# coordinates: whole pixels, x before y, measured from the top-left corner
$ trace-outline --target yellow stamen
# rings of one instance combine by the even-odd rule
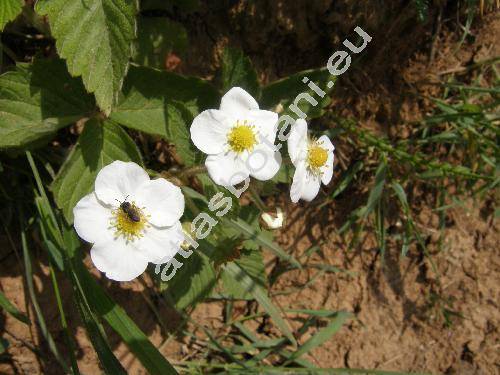
[[[111,226],[115,231],[115,237],[123,236],[126,240],[132,242],[136,239],[142,237],[144,232],[145,228],[150,227],[146,218],[150,216],[145,214],[142,209],[136,206],[135,202],[131,202],[131,208],[134,212],[138,214],[139,221],[135,221],[131,219],[129,215],[119,207],[111,211],[113,216],[111,222]]]
[[[242,122],[237,121],[236,125],[232,128],[227,137],[227,141],[232,151],[239,153],[246,151],[251,151],[257,142],[257,138],[253,126],[249,125],[246,120]]]
[[[320,172],[320,168],[324,166],[328,158],[328,154],[327,150],[322,147],[316,142],[312,142],[308,150],[308,155],[307,159],[310,169],[316,172]]]

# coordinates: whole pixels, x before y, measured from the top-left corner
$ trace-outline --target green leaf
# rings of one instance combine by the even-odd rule
[[[8,349],[9,345],[9,341],[2,337],[0,337],[0,355],[4,353]]]
[[[258,244],[272,251],[279,257],[287,261],[298,268],[302,268],[301,267],[300,263],[291,255],[287,253],[278,245],[272,241],[272,235],[270,239],[266,232],[260,233],[259,231],[248,224],[240,218],[235,219],[223,219],[224,224],[233,228],[240,232],[245,238],[255,241]]]
[[[87,335],[95,349],[105,373],[108,374],[127,374],[118,360],[113,353],[107,341],[103,326],[89,306],[76,270],[80,267],[82,260],[81,258],[82,254],[79,250],[81,243],[72,227],[62,224],[62,234],[57,222],[53,223],[50,215],[46,220],[53,226],[57,225],[58,235],[62,240],[61,247],[57,249],[61,254],[65,254],[67,260],[68,270],[67,274],[70,278],[73,285],[74,291],[73,295],[79,312],[86,329]],[[39,205],[40,208],[49,203],[44,197]]]
[[[109,121],[100,122],[99,120],[93,119],[87,122],[78,142],[62,166],[51,187],[58,207],[62,209],[64,216],[70,224],[73,219],[72,211],[77,202],[85,195],[93,190],[95,178],[100,169],[116,160],[131,161],[142,164],[139,152],[134,142],[123,129]]]
[[[125,126],[147,133],[161,136],[176,145],[176,149],[184,164],[189,166],[199,163],[201,156],[192,143],[190,139],[189,127],[194,117],[203,110],[210,107],[214,108],[217,104],[219,96],[215,88],[207,82],[200,79],[184,77],[173,73],[141,67],[131,67],[123,88],[123,94],[116,109],[111,115],[111,119]]]
[[[319,330],[308,340],[300,346],[298,350],[292,353],[285,363],[285,365],[292,362],[298,358],[312,350],[316,347],[320,346],[330,339],[331,336],[338,332],[348,318],[352,316],[352,314],[345,312],[338,312],[336,315],[327,326]]]
[[[88,271],[84,268],[82,263],[78,263],[79,267],[76,270],[85,296],[91,309],[97,312],[120,336],[129,348],[138,358],[150,374],[178,374],[170,364],[153,345],[146,336],[120,306],[115,303],[92,277]]]
[[[94,93],[99,106],[108,116],[116,101],[129,65],[129,61],[132,51],[132,43],[135,37],[136,23],[135,17],[136,9],[136,0],[39,0],[36,5],[36,9],[40,14],[48,16],[53,36],[56,40],[56,45],[59,55],[65,59],[70,73],[74,76],[81,76],[88,91]]]
[[[376,206],[379,202],[382,196],[386,180],[387,168],[387,163],[383,159],[379,165],[376,171],[375,176],[375,182],[369,195],[366,206],[362,210],[361,215],[365,218],[374,210]]]
[[[252,278],[253,282],[262,288],[267,288],[267,277],[265,272],[265,268],[261,251],[255,250],[243,249],[240,257],[234,261],[240,268],[246,272],[248,276]],[[224,269],[221,275],[221,278],[225,293],[226,291],[229,297],[235,299],[251,300],[253,298],[251,293],[247,290],[241,288],[238,281],[234,278],[232,274]]]
[[[105,337],[104,330],[102,326],[97,319],[92,313],[88,306],[84,301],[83,293],[78,293],[75,298],[77,303],[77,306],[88,334],[90,340],[95,349],[104,370],[108,374],[127,374],[126,371],[118,360],[114,355]]]
[[[188,44],[188,38],[185,28],[180,24],[163,17],[138,17],[138,31],[137,40],[134,45],[133,54],[133,61],[140,65],[147,66],[153,68],[164,69],[166,61],[167,54],[173,51],[182,55],[186,49]]]
[[[23,4],[22,0],[2,0],[0,3],[0,31],[2,31],[5,25],[9,22],[15,19],[21,12]]]
[[[48,347],[64,371],[64,373],[71,373],[71,372],[64,358],[60,353],[50,332],[48,329],[44,316],[37,299],[34,286],[33,279],[32,263],[31,258],[30,251],[28,246],[26,233],[23,229],[21,233],[21,244],[23,251],[24,267],[27,287],[30,297],[37,319],[40,330],[47,343]]]
[[[216,278],[215,271],[207,256],[200,252],[194,250],[193,254],[187,259],[180,258],[183,264],[182,268],[178,271],[174,278],[167,283],[163,282],[161,286],[168,286],[167,292],[169,293],[175,303],[176,307],[181,310],[187,307],[192,306],[199,302],[209,295],[216,282]]]
[[[29,325],[30,323],[31,325],[30,319],[24,314],[19,311],[5,296],[1,291],[0,294],[0,307],[1,307],[7,312],[19,321]]]
[[[94,108],[93,98],[87,94],[80,80],[70,77],[62,60],[38,59],[33,65],[23,64],[17,64],[16,69],[0,76],[0,138],[0,148],[25,146],[32,142],[51,135],[60,128],[68,125],[87,115]]]
[[[332,192],[331,197],[333,199],[342,193],[350,184],[352,180],[356,175],[362,169],[364,165],[362,161],[357,161],[354,165],[343,173],[339,180],[340,181],[336,186],[335,190]]]
[[[252,277],[235,262],[230,262],[224,266],[224,270],[230,274],[238,283],[239,286],[246,292],[251,294],[259,303],[272,319],[283,335],[289,339],[292,344],[296,346],[297,343],[289,327],[281,316],[280,312],[268,297],[266,290],[256,283]]]
[[[266,86],[262,90],[261,103],[263,108],[274,108],[279,104],[283,105],[283,110],[280,115],[287,114],[297,119],[297,115],[290,111],[289,106],[294,103],[297,96],[302,93],[307,93],[317,100],[318,104],[315,106],[302,98],[298,103],[298,107],[306,114],[309,119],[321,116],[323,113],[323,108],[327,106],[330,102],[329,94],[333,89],[336,77],[331,75],[326,68],[321,69],[303,71],[282,79],[273,82]],[[306,77],[326,93],[322,99],[302,81]],[[327,86],[329,82],[332,82],[331,88]]]
[[[241,50],[232,48],[226,48],[223,53],[222,57],[221,72],[221,81],[222,91],[226,92],[233,87],[237,86],[243,88],[256,98],[260,97],[260,87],[256,72],[250,60]]]

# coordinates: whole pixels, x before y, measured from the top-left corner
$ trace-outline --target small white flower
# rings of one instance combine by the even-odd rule
[[[190,128],[191,138],[196,147],[208,155],[205,164],[209,174],[215,183],[224,186],[235,185],[243,181],[250,176],[262,181],[271,179],[278,172],[281,162],[281,156],[279,152],[275,152],[274,144],[277,130],[278,115],[273,112],[259,109],[258,104],[253,97],[240,87],[234,87],[222,97],[220,109],[212,109],[204,111],[195,118]]]
[[[276,216],[274,217],[270,215],[270,214],[266,212],[261,215],[261,217],[268,229],[277,229],[283,227],[284,215],[282,210],[279,206],[276,211]]]
[[[307,201],[312,201],[318,194],[321,182],[326,185],[332,180],[334,156],[333,152],[335,148],[328,137],[324,135],[317,139],[313,139],[309,138],[307,124],[303,119],[298,119],[292,127],[288,141],[288,151],[292,162],[296,169],[294,175],[290,193],[291,200],[295,203],[300,199]]]
[[[90,254],[94,265],[110,279],[121,281],[132,280],[144,272],[149,262],[157,264],[167,262],[177,253],[184,238],[181,225],[179,220],[184,211],[184,197],[179,187],[162,178],[151,180],[145,170],[133,162],[115,161],[100,170],[95,180],[95,191],[82,198],[73,209],[75,230],[82,239],[93,244]],[[129,204],[122,205],[123,201]]]

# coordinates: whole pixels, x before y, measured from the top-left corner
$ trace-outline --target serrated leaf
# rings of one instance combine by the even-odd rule
[[[36,9],[40,14],[48,16],[53,36],[56,40],[56,45],[59,55],[65,59],[70,73],[74,76],[82,76],[84,84],[88,91],[94,94],[99,107],[108,115],[116,101],[129,65],[129,59],[131,55],[132,43],[135,37],[136,25],[135,15],[136,11],[136,0],[39,0],[36,5]]]
[[[205,81],[195,78],[188,78],[169,72],[142,67],[131,67],[123,88],[123,94],[116,109],[111,115],[111,119],[127,127],[148,133],[161,136],[176,145],[176,149],[184,164],[189,165],[196,164],[201,160],[201,156],[190,140],[189,127],[194,117],[203,110],[210,107],[215,108],[219,96],[215,88]]]
[[[232,48],[226,48],[223,53],[221,67],[221,81],[222,91],[226,92],[233,87],[237,86],[242,88],[249,92],[253,96],[257,98],[260,96],[260,87],[256,72],[249,58],[241,50]]]
[[[16,147],[25,146],[35,141],[53,134],[58,129],[76,121],[86,115],[94,108],[93,98],[87,94],[80,80],[70,77],[62,60],[49,60],[39,59],[33,65],[23,64],[17,64],[16,69],[0,76],[0,148]]]
[[[134,44],[133,53],[133,61],[141,65],[153,68],[161,69],[165,68],[167,54],[173,51],[182,54],[185,50],[188,44],[188,39],[186,30],[181,24],[164,17],[138,17],[138,24],[137,39]]]
[[[78,200],[93,190],[95,178],[100,169],[116,160],[131,161],[142,164],[139,152],[134,142],[123,129],[109,121],[100,122],[99,120],[93,119],[86,123],[85,128],[76,145],[64,163],[52,184],[51,189],[54,195],[55,201],[69,223],[73,222],[73,215],[72,211]]]
[[[274,108],[280,103],[283,107],[283,111],[278,114],[282,115],[287,114],[297,119],[297,115],[290,111],[289,106],[294,103],[297,96],[302,93],[307,93],[319,102],[315,106],[302,98],[298,103],[298,107],[306,114],[309,119],[321,116],[323,114],[323,110],[331,101],[328,94],[333,90],[334,84],[336,77],[331,75],[326,68],[320,69],[302,71],[290,76],[273,82],[262,88],[261,104],[263,108]],[[326,93],[322,99],[302,81],[306,77]],[[331,87],[327,86],[331,81]]]
[[[2,0],[0,3],[0,31],[2,31],[5,25],[9,22],[15,19],[21,12],[23,4],[23,0]]]
[[[174,278],[166,283],[162,283],[162,287],[166,285],[168,294],[169,293],[178,309],[183,309],[187,307],[192,306],[199,302],[209,295],[216,282],[216,278],[215,271],[207,256],[195,250],[191,256],[187,259],[179,258],[183,264],[182,268],[178,270]]]

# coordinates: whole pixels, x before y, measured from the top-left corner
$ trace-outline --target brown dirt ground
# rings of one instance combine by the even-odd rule
[[[499,337],[500,263],[500,226],[493,219],[493,201],[477,202],[470,199],[464,207],[453,208],[448,212],[443,247],[439,247],[438,216],[431,211],[432,201],[424,200],[417,209],[418,226],[426,235],[428,245],[440,277],[440,283],[428,260],[413,247],[404,259],[396,243],[389,242],[385,262],[381,261],[374,236],[369,229],[359,245],[349,249],[349,238],[338,237],[335,231],[343,222],[356,197],[318,209],[306,205],[288,206],[282,197],[278,203],[286,207],[287,225],[276,234],[280,244],[297,256],[322,240],[321,250],[312,257],[311,262],[321,262],[351,271],[356,275],[325,274],[308,287],[302,287],[318,271],[308,270],[288,272],[270,290],[274,301],[283,308],[347,310],[357,315],[329,341],[305,357],[320,367],[372,368],[454,374],[498,374],[500,363]],[[242,47],[254,62],[264,82],[301,69],[322,66],[331,52],[337,49],[356,23],[373,31],[373,41],[366,61],[352,68],[343,76],[333,105],[341,114],[358,118],[361,126],[390,134],[412,131],[401,125],[425,115],[430,106],[424,96],[437,95],[437,89],[428,83],[439,79],[444,71],[462,68],[465,64],[500,55],[500,21],[498,13],[491,13],[475,24],[474,39],[454,54],[458,34],[443,27],[433,43],[430,30],[409,20],[408,9],[399,2],[387,2],[388,6],[382,15],[375,2],[318,1],[314,2],[300,0],[284,6],[284,2],[239,2],[227,10],[207,8],[202,10],[203,17],[187,20],[191,39],[196,45],[180,65],[177,71],[210,77],[217,66],[221,47],[228,44]],[[0,357],[0,373],[11,374],[60,373],[37,327],[23,325],[3,313],[0,318],[3,335],[11,344],[7,355]],[[156,345],[160,346],[166,336],[145,301],[151,296],[139,282],[116,283],[100,278],[101,283]],[[33,308],[26,308],[25,287],[21,262],[4,235],[0,239],[0,288],[14,304],[33,317]],[[37,296],[51,332],[64,353],[63,336],[44,254],[33,254]],[[70,329],[78,340],[78,361],[83,374],[99,372],[96,355],[85,333],[75,308],[67,297],[72,293],[69,284],[59,277]],[[198,305],[192,317],[217,332],[222,332],[222,303],[208,302]],[[165,357],[175,361],[195,357],[201,349],[182,336],[160,347]],[[116,336],[110,332],[111,343],[117,357],[132,374],[146,373]],[[172,310],[160,305],[159,310],[168,331],[172,332],[181,320]],[[339,139],[337,146],[341,159],[348,160],[348,151]],[[445,308],[456,313],[447,326],[442,313]],[[301,324],[300,316],[288,315],[290,325],[297,327]],[[50,361],[41,363],[33,351],[34,346]],[[314,330],[299,338],[302,344]],[[333,126],[324,120],[319,120],[321,126]],[[266,260],[272,263],[272,256],[266,253]],[[197,328],[192,327],[193,332],[203,337]],[[88,261],[96,277],[100,277]]]

